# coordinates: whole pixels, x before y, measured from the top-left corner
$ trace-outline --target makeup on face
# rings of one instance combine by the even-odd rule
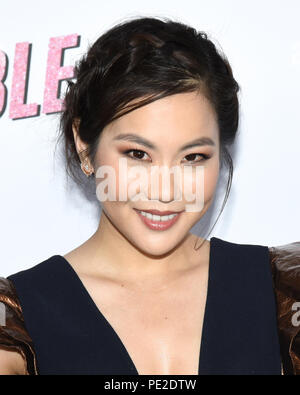
[[[166,230],[172,227],[178,220],[183,211],[177,212],[170,214],[159,215],[155,214],[149,212],[136,209],[134,209],[136,213],[137,213],[141,220],[149,229],[153,230],[157,230],[161,231]]]

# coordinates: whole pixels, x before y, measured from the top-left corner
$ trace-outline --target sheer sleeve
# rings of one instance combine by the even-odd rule
[[[32,341],[26,329],[21,308],[13,283],[9,280],[3,277],[0,277],[0,348],[8,350],[14,350],[21,354],[24,360],[26,368],[26,375],[37,375],[36,357],[34,351]]]
[[[278,327],[281,351],[283,374],[292,375],[300,375],[300,242],[295,242],[284,245],[273,247],[269,247],[271,268],[272,268],[273,281],[277,305],[277,313]]]

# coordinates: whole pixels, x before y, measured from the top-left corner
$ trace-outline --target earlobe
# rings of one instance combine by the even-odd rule
[[[88,150],[88,144],[84,143],[81,139],[78,132],[79,128],[80,120],[81,119],[77,118],[72,122],[72,127],[73,135],[77,153],[79,157],[81,170],[89,177],[94,171],[89,161],[89,159],[86,151]]]

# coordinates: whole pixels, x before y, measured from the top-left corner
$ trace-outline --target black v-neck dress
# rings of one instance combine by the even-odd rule
[[[213,236],[210,240],[210,258],[208,286],[199,359],[199,375],[209,374],[238,375],[244,374],[251,375],[281,375],[281,360],[276,315],[276,305],[269,260],[268,246],[232,243]],[[14,283],[23,312],[26,327],[33,342],[37,360],[38,373],[42,375],[52,374],[133,375],[139,374],[127,350],[116,332],[98,308],[71,265],[62,255],[55,255],[28,269],[6,277]],[[177,317],[180,321],[180,310]],[[131,328],[134,332],[134,321]]]

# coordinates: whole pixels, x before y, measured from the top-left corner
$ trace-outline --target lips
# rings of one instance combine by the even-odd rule
[[[163,216],[167,215],[178,214],[183,211],[167,211],[151,210],[142,210],[134,209],[138,211],[142,211],[155,215]]]
[[[182,212],[178,212],[176,213],[168,211],[166,212],[172,214],[167,214],[165,215],[178,214],[174,216],[176,217],[170,219],[166,221],[157,220],[151,219],[146,216],[142,215],[140,211],[136,209],[134,209],[138,215],[144,225],[146,225],[149,229],[154,230],[160,230],[160,231],[169,229],[170,228],[177,222]],[[150,210],[152,211],[144,211],[152,214],[153,211],[157,213],[158,212],[154,210]],[[161,212],[157,211],[160,213],[163,213]],[[156,215],[158,214],[153,214]]]

